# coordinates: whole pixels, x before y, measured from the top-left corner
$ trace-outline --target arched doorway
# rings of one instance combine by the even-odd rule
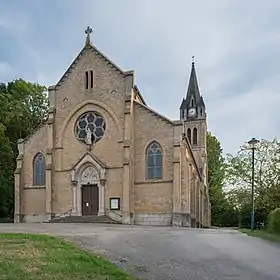
[[[74,169],[71,174],[72,178],[73,192],[73,208],[72,215],[82,216],[83,215],[96,215],[101,216],[105,214],[105,186],[106,182],[104,176],[105,178],[105,169],[97,165],[95,165],[90,162],[85,162],[85,163],[77,167],[77,169]]]
[[[105,215],[105,199],[106,177],[106,166],[102,163],[92,155],[87,152],[77,163],[73,168],[71,172],[71,178],[73,198],[73,206],[72,215],[78,215],[76,216],[87,215],[95,215],[98,208],[98,216],[102,216]]]
[[[82,171],[81,176],[80,182],[81,200],[81,213],[83,216],[86,215],[98,215],[99,209],[99,178],[98,174],[96,170],[93,166],[88,166]]]

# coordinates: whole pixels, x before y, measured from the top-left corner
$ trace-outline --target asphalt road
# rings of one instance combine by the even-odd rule
[[[235,280],[280,280],[280,246],[254,237],[249,237],[234,230],[224,229],[195,229],[164,227],[155,227],[112,225],[82,224],[0,224],[0,232],[26,232],[52,234],[62,236],[75,242],[84,249],[101,252],[118,265],[134,275],[144,279],[163,280],[171,279],[182,280],[230,279]]]

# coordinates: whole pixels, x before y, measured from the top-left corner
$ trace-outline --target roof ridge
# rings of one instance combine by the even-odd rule
[[[173,121],[166,117],[154,110],[149,107],[148,106],[141,103],[136,100],[133,100],[135,103],[141,106],[155,114],[169,123],[173,124],[174,126],[174,121]]]
[[[94,45],[90,43],[89,45],[100,55],[111,64],[120,72],[125,75],[126,74],[125,71],[120,68],[120,66],[119,66],[110,59],[99,49]]]

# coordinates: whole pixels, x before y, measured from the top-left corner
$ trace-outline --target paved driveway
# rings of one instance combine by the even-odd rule
[[[211,230],[164,227],[150,227],[115,225],[79,224],[0,224],[0,232],[21,232],[44,233],[62,236],[75,242],[82,247],[86,249],[101,252],[119,266],[127,269],[134,275],[147,279],[165,280],[169,279],[184,280],[218,279],[245,280],[280,280],[280,246],[255,238],[247,236],[236,231],[227,229]]]

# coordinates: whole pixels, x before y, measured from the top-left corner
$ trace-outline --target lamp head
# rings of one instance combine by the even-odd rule
[[[251,149],[255,149],[257,146],[257,145],[260,141],[255,138],[253,138],[249,141],[248,142],[248,143]]]

